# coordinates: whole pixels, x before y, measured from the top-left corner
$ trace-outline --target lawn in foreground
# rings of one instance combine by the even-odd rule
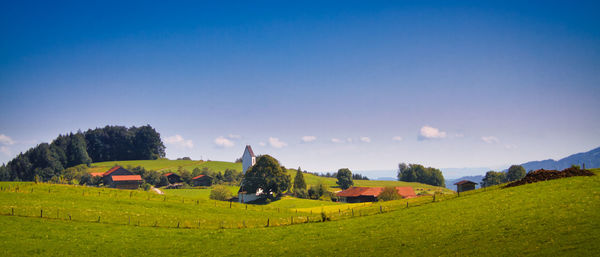
[[[551,256],[592,256],[597,254],[600,248],[596,243],[600,238],[600,181],[599,176],[561,179],[511,188],[480,192],[445,201],[383,214],[331,222],[303,224],[271,228],[208,230],[171,229],[46,220],[42,219],[5,216],[0,216],[0,225],[5,233],[0,233],[0,251],[5,256],[42,255],[136,255],[188,256],[193,255],[230,256],[235,255],[254,256],[258,255],[351,256],[398,256],[403,255],[420,256],[455,255],[517,256],[526,255]]]

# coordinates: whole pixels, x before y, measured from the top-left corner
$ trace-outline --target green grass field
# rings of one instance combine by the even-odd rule
[[[218,161],[205,161],[183,160],[136,160],[132,161],[122,161],[100,162],[91,164],[90,172],[104,172],[116,165],[120,165],[124,167],[130,166],[135,167],[140,166],[150,170],[160,171],[166,173],[166,172],[177,171],[179,167],[181,167],[191,172],[196,168],[202,169],[204,167],[211,169],[212,171],[223,172],[227,169],[233,169],[239,171],[243,170],[242,169],[241,163],[237,163]]]
[[[460,196],[446,195],[433,204],[428,196],[413,200],[409,208],[403,207],[405,200],[387,202],[380,205],[388,210],[381,214],[369,213],[368,217],[357,215],[334,221],[303,223],[289,226],[223,229],[213,228],[189,229],[120,223],[97,223],[94,219],[95,211],[102,211],[103,216],[128,214],[144,217],[158,215],[170,220],[189,212],[189,217],[245,217],[286,215],[295,214],[293,208],[331,208],[341,212],[352,207],[346,204],[328,204],[324,206],[305,206],[307,200],[284,199],[276,206],[254,206],[254,210],[224,206],[211,206],[211,200],[198,204],[182,196],[163,202],[158,195],[148,197],[147,192],[135,191],[133,198],[128,199],[130,191],[99,189],[101,195],[90,188],[84,188],[88,194],[82,193],[82,187],[25,183],[19,184],[19,192],[14,192],[16,183],[0,183],[0,225],[5,233],[0,233],[0,252],[3,256],[68,255],[143,255],[184,256],[194,255],[209,256],[301,255],[306,256],[430,256],[451,255],[520,256],[525,255],[548,256],[593,256],[598,254],[600,247],[596,243],[600,237],[600,176],[587,177],[575,177],[542,182],[504,189],[497,187],[465,193]],[[53,208],[94,212],[87,220],[72,221],[54,218]],[[35,217],[36,208],[50,205],[45,218],[10,216],[10,207],[24,208],[29,206]],[[353,208],[361,210],[356,203]]]
[[[124,167],[131,166],[141,166],[147,169],[160,171],[165,173],[170,172],[175,172],[181,167],[191,172],[193,169],[206,167],[213,171],[218,171],[223,172],[227,169],[233,169],[238,171],[242,171],[241,163],[237,163],[218,161],[204,161],[182,160],[140,160],[138,161],[126,161],[104,162],[93,163],[89,169],[89,172],[103,172],[108,170],[117,164]],[[361,180],[354,180],[355,186],[374,187],[397,186],[409,186],[414,188],[417,193],[424,191],[429,193],[440,192],[450,194],[454,192],[446,188],[427,185],[413,182],[391,181]],[[308,186],[320,184],[328,185],[328,190],[333,192],[341,190],[336,183],[337,178],[327,178],[305,173],[304,177]],[[289,169],[288,172],[292,179],[292,184],[297,170]],[[208,195],[202,192],[201,195]],[[236,188],[235,193],[238,193]]]

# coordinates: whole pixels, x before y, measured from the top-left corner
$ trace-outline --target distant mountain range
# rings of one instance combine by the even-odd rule
[[[593,168],[600,168],[600,147],[597,148],[586,152],[574,154],[556,161],[552,159],[543,160],[541,161],[533,161],[520,164],[527,171],[542,169],[551,170],[562,170],[570,167],[573,165],[580,165],[581,168],[585,162],[586,169]],[[453,183],[463,180],[469,180],[478,183],[477,188],[485,175],[477,175],[475,176],[466,176],[455,179],[446,179],[446,187],[455,191],[456,187]]]
[[[542,169],[562,170],[570,167],[573,165],[579,165],[583,167],[584,162],[586,169],[592,168],[596,168],[600,167],[600,147],[599,147],[590,151],[571,155],[565,158],[561,159],[557,161],[550,159],[539,161],[534,161],[521,164],[525,169],[526,171]]]

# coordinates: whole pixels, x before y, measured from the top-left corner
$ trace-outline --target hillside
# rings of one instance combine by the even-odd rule
[[[166,173],[166,172],[177,171],[179,167],[191,171],[196,168],[200,168],[201,169],[205,167],[211,169],[212,171],[223,172],[227,169],[233,169],[239,171],[243,170],[242,169],[241,163],[237,163],[218,161],[211,161],[179,160],[170,160],[163,159],[159,160],[144,160],[122,161],[116,161],[92,163],[91,165],[90,172],[102,172],[107,170],[116,165],[120,165],[124,167],[131,166],[133,167],[140,166],[150,170],[154,170]]]
[[[1,204],[0,226],[11,233],[0,233],[0,248],[3,256],[78,255],[156,255],[167,256],[208,255],[212,256],[231,255],[253,256],[266,253],[270,255],[324,255],[417,256],[476,255],[499,256],[513,255],[564,256],[592,256],[597,254],[600,248],[595,242],[600,240],[600,214],[596,210],[600,208],[600,176],[567,178],[542,182],[504,189],[496,187],[473,191],[460,197],[416,207],[402,208],[382,214],[351,218],[338,221],[312,223],[270,228],[224,229],[183,229],[146,226],[108,224],[93,222],[78,222],[52,219],[52,212],[44,219],[27,217],[7,216],[10,204]],[[26,195],[28,191],[13,193],[2,191],[0,198],[3,202],[10,202],[15,196]],[[123,200],[115,200],[111,203],[107,197],[105,206],[112,204],[127,205]],[[143,213],[152,209],[140,209],[130,214]],[[184,204],[173,201],[170,208]],[[204,206],[209,213],[215,207]],[[269,215],[279,215],[272,208]],[[364,238],[369,238],[368,248],[364,243]],[[69,201],[63,200],[67,206]]]
[[[135,167],[140,166],[150,170],[154,170],[165,173],[170,172],[176,172],[180,167],[189,171],[191,171],[196,168],[208,168],[213,171],[223,172],[227,169],[233,169],[238,171],[242,171],[241,163],[236,163],[220,161],[205,161],[183,160],[166,160],[146,160],[124,161],[119,161],[92,163],[89,172],[103,172],[118,164],[124,167],[131,166]],[[375,187],[394,186],[409,186],[421,191],[442,191],[448,193],[452,192],[442,188],[414,182],[390,181],[368,180],[354,180],[355,186]],[[321,183],[328,186],[330,191],[336,191],[340,190],[336,183],[336,178],[320,177],[312,174],[304,173],[305,180],[308,186],[315,185]],[[292,183],[297,170],[289,169],[288,172],[292,179]]]
[[[539,161],[534,161],[528,162],[521,164],[525,169],[527,171],[542,169],[551,170],[562,170],[570,167],[573,165],[578,165],[582,166],[584,162],[587,169],[594,168],[600,168],[600,147],[595,149],[594,149],[587,152],[579,153],[568,156],[557,161],[550,159]]]

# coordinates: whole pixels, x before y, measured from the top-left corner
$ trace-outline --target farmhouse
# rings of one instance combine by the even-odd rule
[[[103,173],[91,173],[92,176],[101,176],[103,180],[103,184],[114,188],[123,189],[137,189],[143,182],[143,181],[140,175],[135,175],[130,171],[123,168],[118,165]]]
[[[211,177],[207,175],[199,175],[193,178],[192,177],[192,182],[193,186],[211,186],[212,182],[212,177]]]
[[[457,192],[462,192],[472,190],[474,190],[477,183],[467,180],[463,180],[453,184],[457,186]]]
[[[342,202],[350,203],[367,202],[373,202],[378,201],[378,196],[383,192],[384,188],[382,187],[351,187],[336,194]],[[412,198],[417,197],[412,187],[395,187],[395,188],[399,195],[403,198]]]
[[[169,184],[173,184],[180,183],[182,182],[181,178],[178,174],[170,172],[162,175],[166,177],[169,183]]]

